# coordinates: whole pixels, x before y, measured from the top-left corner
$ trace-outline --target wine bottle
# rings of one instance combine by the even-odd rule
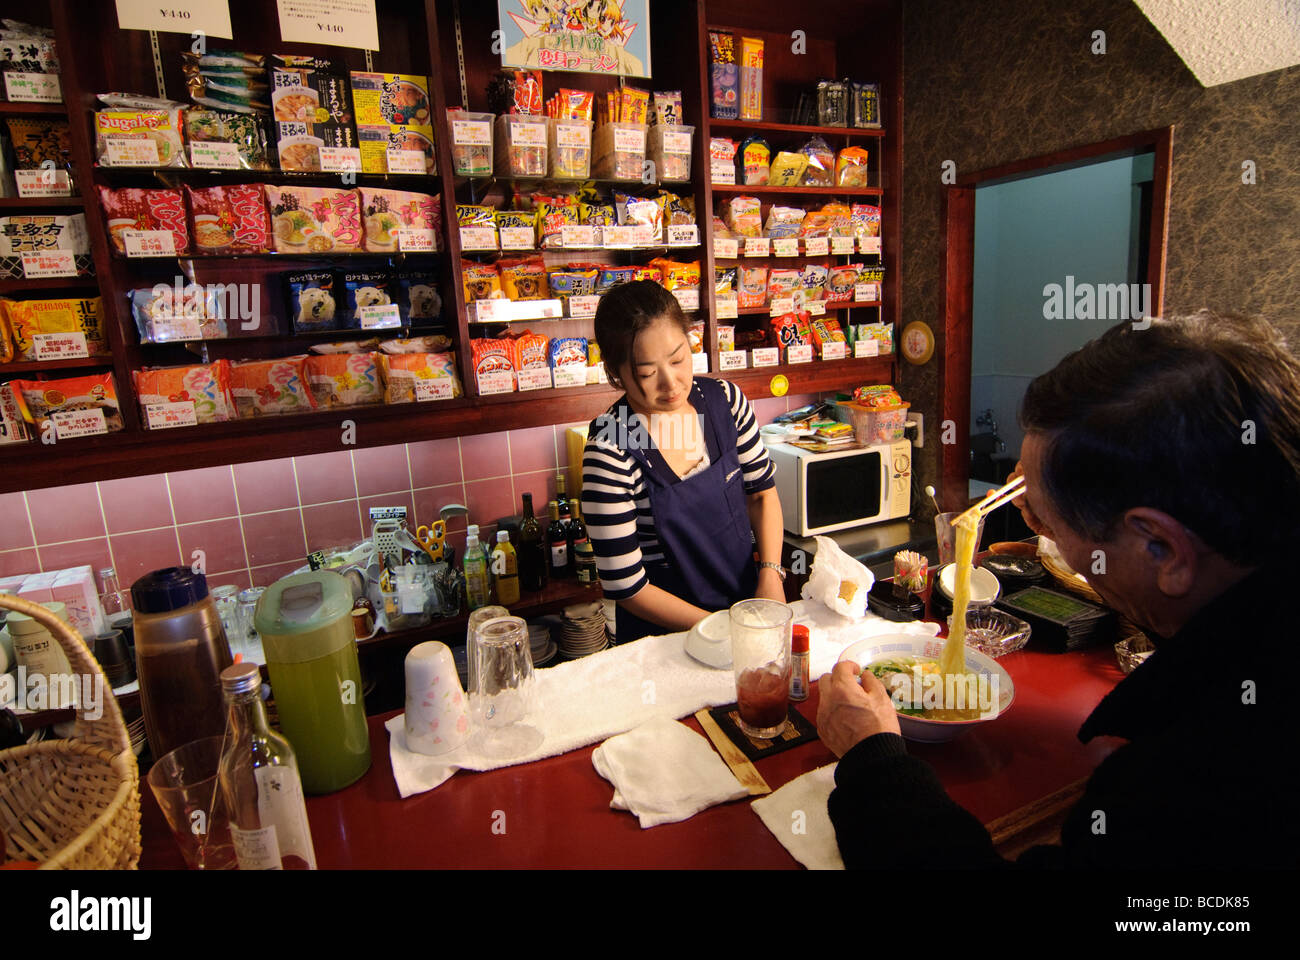
[[[573,505],[573,517],[569,525],[570,552],[575,574],[580,583],[593,584],[598,581],[598,576],[593,545],[591,544],[585,524],[582,519],[579,504],[575,501]]]
[[[550,572],[552,577],[559,578],[567,577],[571,571],[568,548],[568,532],[567,525],[560,519],[557,501],[550,501],[549,506],[551,521],[547,531],[547,538],[550,554]]]
[[[519,541],[518,560],[520,585],[523,590],[537,592],[545,588],[547,581],[548,557],[542,525],[534,515],[531,493],[523,493],[524,514],[519,527]]]

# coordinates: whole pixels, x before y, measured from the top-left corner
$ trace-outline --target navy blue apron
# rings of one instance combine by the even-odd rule
[[[753,561],[753,538],[737,447],[739,434],[722,386],[710,378],[697,378],[692,385],[692,401],[704,419],[710,466],[685,480],[677,476],[658,449],[626,451],[640,463],[647,490],[656,536],[664,552],[664,561],[643,564],[650,583],[706,610],[722,610],[741,600],[753,597],[757,586],[757,571]],[[670,632],[667,628],[641,619],[618,604],[615,634],[620,644],[646,636]],[[620,402],[620,414],[628,409]]]

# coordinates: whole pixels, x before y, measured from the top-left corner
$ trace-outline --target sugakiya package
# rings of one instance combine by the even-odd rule
[[[10,359],[29,361],[45,359],[44,347],[50,346],[50,340],[66,340],[68,334],[83,340],[87,357],[110,356],[110,349],[103,323],[103,302],[101,297],[33,300],[0,300],[0,313],[12,339],[13,355]],[[0,351],[0,360],[3,360],[4,351]]]
[[[343,299],[347,327],[359,329],[397,329],[402,325],[400,309],[397,303],[398,285],[393,271],[387,267],[362,269],[348,269],[341,274]]]
[[[289,274],[284,278],[288,294],[291,323],[295,333],[309,333],[341,329],[344,313],[339,307],[335,289],[336,273],[330,270],[317,270]]]
[[[404,269],[399,272],[400,302],[408,322],[414,326],[426,326],[441,319],[442,299],[439,292],[437,275],[433,271],[417,269]]]
[[[191,250],[184,199],[181,190],[128,188],[118,189],[99,187],[98,191],[110,240],[116,253],[125,255],[129,251],[127,233],[133,231],[170,231],[174,255],[187,255]]]
[[[324,59],[295,55],[274,55],[270,58],[271,104],[275,125],[280,169],[288,171],[319,171],[324,168],[321,150],[325,148],[358,149],[357,167],[360,161],[355,120],[347,73],[341,66]]]
[[[192,109],[184,111],[183,126],[192,165],[198,168],[208,167],[225,168],[228,163],[237,169],[264,171],[272,169],[269,138],[266,122],[262,116],[222,110]]]
[[[209,364],[162,368],[147,368],[133,372],[134,387],[140,404],[142,420],[148,428],[157,429],[165,410],[150,411],[150,406],[180,404],[192,405],[196,422],[200,424],[222,422],[236,419],[236,406],[231,390],[231,364],[222,358]]]
[[[352,71],[350,78],[363,173],[423,173],[431,175],[435,172],[434,132],[432,126],[432,110],[426,76]],[[409,161],[404,157],[390,158],[389,151],[412,151],[417,159]]]
[[[436,353],[405,353],[393,355],[379,354],[377,360],[385,385],[385,402],[391,404],[407,403],[461,397],[463,392],[457,373],[454,355],[448,352]]]
[[[184,105],[173,101],[118,94],[105,94],[99,98],[107,107],[95,112],[96,161],[100,166],[147,167],[184,167],[188,165],[183,147],[182,132]]]
[[[130,292],[131,311],[142,343],[157,343],[183,341],[226,339],[228,334],[221,297],[216,287],[192,283],[182,286],[175,284],[160,283],[150,288],[139,288]]]
[[[514,351],[512,342],[507,339],[497,339],[485,338],[470,340],[476,382],[480,393],[493,392],[508,392],[504,390],[497,390],[495,381],[500,380],[501,386],[509,383],[509,391],[517,390],[516,371],[514,365]]]
[[[306,380],[306,354],[279,359],[236,362],[231,364],[231,382],[238,415],[242,419],[262,416],[310,412],[315,409],[315,404]]]
[[[306,253],[353,253],[362,251],[363,235],[360,194],[358,190],[268,185],[265,189],[270,210],[274,250],[279,253],[301,254]]]
[[[359,352],[309,356],[306,361],[307,378],[317,407],[322,409],[384,402],[384,392],[376,354],[372,352]]]
[[[93,274],[93,263],[90,253],[85,215],[24,214],[0,217],[0,274],[12,278],[24,278],[26,274],[22,254],[47,254],[72,252],[74,266],[78,275]]]
[[[89,376],[36,381],[14,380],[8,384],[20,417],[27,423],[36,436],[45,436],[51,423],[59,439],[124,430],[124,424],[112,374],[104,373]]]
[[[184,187],[190,211],[196,253],[213,255],[263,253],[270,251],[271,233],[264,189],[260,184],[238,184],[203,188]]]
[[[362,187],[360,191],[365,232],[364,246],[367,252],[396,252],[400,249],[417,252],[438,250],[441,227],[441,199],[427,194],[413,192]]]

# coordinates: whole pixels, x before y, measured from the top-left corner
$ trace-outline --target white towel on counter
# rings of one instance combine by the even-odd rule
[[[629,811],[637,816],[643,829],[684,820],[709,807],[748,795],[747,789],[741,785],[705,738],[675,720],[657,718],[646,722],[628,732],[609,738],[593,752],[592,759],[596,771],[615,786],[610,808]]]
[[[833,826],[828,813],[827,803],[834,786],[834,774],[837,764],[832,763],[800,776],[769,795],[755,800],[750,807],[793,857],[809,870],[845,870],[838,847]]]
[[[640,639],[581,659],[537,671],[533,710],[526,720],[544,735],[540,746],[529,754],[505,760],[473,751],[473,736],[459,748],[437,757],[412,752],[405,746],[403,714],[391,718],[384,724],[390,735],[390,759],[399,793],[403,798],[438,787],[460,769],[487,770],[555,756],[615,736],[656,718],[675,720],[705,708],[735,702],[735,684],[733,670],[706,667],[689,657],[684,651],[685,632]],[[829,671],[844,648],[858,639],[895,632],[935,635],[937,624],[889,622],[870,613],[859,622],[846,619],[813,601],[800,601],[791,604],[797,622],[810,626],[810,671],[813,682]]]

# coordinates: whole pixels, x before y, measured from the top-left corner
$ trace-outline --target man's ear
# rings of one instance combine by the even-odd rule
[[[1197,539],[1176,518],[1154,508],[1140,507],[1125,512],[1123,524],[1129,535],[1139,541],[1140,547],[1154,569],[1154,576],[1161,591],[1170,596],[1183,596],[1190,590],[1196,580],[1200,553]]]

